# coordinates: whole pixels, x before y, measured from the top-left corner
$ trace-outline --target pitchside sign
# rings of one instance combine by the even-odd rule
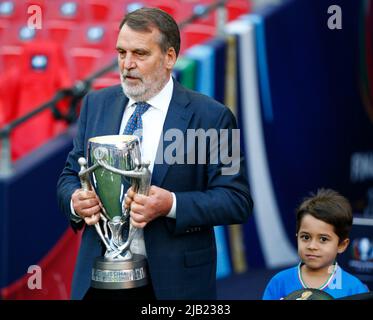
[[[373,218],[366,218],[355,215],[354,222],[350,235],[350,245],[347,251],[337,258],[342,268],[358,277],[361,281],[367,285],[370,290],[373,290]]]

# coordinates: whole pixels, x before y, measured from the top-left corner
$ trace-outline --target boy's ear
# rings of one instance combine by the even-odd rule
[[[347,238],[345,239],[339,243],[338,247],[338,251],[336,251],[340,254],[344,252],[347,248],[349,244],[350,241],[349,238]]]

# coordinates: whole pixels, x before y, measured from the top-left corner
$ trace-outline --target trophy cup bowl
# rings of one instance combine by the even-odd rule
[[[94,189],[102,204],[101,220],[95,226],[97,232],[106,248],[105,256],[97,257],[93,265],[91,287],[101,289],[123,289],[134,288],[146,285],[148,281],[147,264],[145,256],[132,253],[130,249],[130,245],[137,229],[130,224],[129,210],[124,211],[125,193],[130,185],[138,193],[147,195],[149,190],[151,174],[148,168],[149,164],[141,162],[140,142],[137,136],[125,135],[110,135],[94,137],[88,140],[87,159],[83,158],[78,159],[81,169],[79,175],[83,189],[88,190]]]

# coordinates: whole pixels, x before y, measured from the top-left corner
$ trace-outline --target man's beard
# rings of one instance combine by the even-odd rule
[[[139,72],[135,71],[130,71],[124,70],[120,75],[121,83],[123,91],[126,96],[131,98],[136,101],[147,101],[154,96],[160,92],[166,83],[168,79],[161,64],[158,69],[150,75],[146,76],[142,76]],[[125,80],[127,76],[137,78],[139,83],[135,85],[128,84]]]

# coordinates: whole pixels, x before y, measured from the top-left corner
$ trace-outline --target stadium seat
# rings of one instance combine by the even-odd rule
[[[23,21],[24,23],[27,13],[24,1],[20,0],[21,1],[9,0],[1,0],[0,3],[0,21],[19,22]]]
[[[44,25],[48,39],[61,43],[65,43],[70,37],[72,32],[78,25],[77,23],[72,21],[54,20],[49,20],[44,23]]]
[[[231,21],[237,18],[241,15],[249,13],[251,10],[251,2],[246,0],[232,0],[227,2],[226,6],[228,14],[227,19],[228,17],[228,21]]]
[[[200,14],[204,12],[206,8],[211,2],[212,1],[192,1],[190,2],[182,2],[179,17],[179,21],[177,22],[181,22],[188,18],[194,14]],[[207,15],[195,20],[194,23],[203,24],[207,25],[214,26],[216,22],[215,15],[215,11],[212,11]]]
[[[22,55],[22,46],[5,45],[0,47],[0,58],[2,70],[7,70],[13,66],[17,66],[19,62],[19,60]]]
[[[216,32],[216,30],[214,26],[203,25],[199,24],[190,24],[185,27],[181,32],[181,54],[186,49],[196,44],[198,44],[202,43],[215,36]]]
[[[18,118],[27,114],[43,103],[51,99],[55,94],[58,89],[71,86],[71,82],[60,46],[54,42],[37,41],[24,45],[23,52],[17,68],[14,68],[9,71],[15,82],[4,83],[8,99],[8,103],[5,107],[13,109],[12,118]],[[11,135],[12,149],[12,156],[14,160],[19,158],[41,145],[56,134],[64,130],[66,125],[54,119],[50,110],[46,110],[25,123],[16,128]],[[60,108],[67,109],[67,103],[58,106]],[[8,89],[16,91],[16,95],[12,95]]]
[[[84,0],[55,0],[53,1],[48,1],[46,8],[45,21],[54,20],[59,20],[76,22],[80,23],[87,20],[87,15],[86,11],[84,7]]]
[[[4,114],[5,108],[3,100],[2,102],[2,97],[0,97],[0,128],[1,128],[7,123],[6,119],[6,115]],[[1,145],[0,143],[0,147],[1,149]]]
[[[116,41],[118,32],[118,28],[117,24],[110,22],[106,23],[88,23],[80,24],[75,26],[70,37],[65,44],[67,47],[74,48],[89,48],[98,49],[112,53],[115,48]]]
[[[46,1],[42,0],[0,0],[0,21],[7,21],[12,23],[21,24],[27,24],[29,18],[33,18],[29,21],[33,21],[35,16],[34,15],[36,11],[30,6],[35,6],[35,5],[39,7],[39,11],[41,15],[40,17],[40,21],[43,22],[43,15],[46,11]]]
[[[37,6],[41,9],[42,13],[42,14],[46,12],[46,9],[50,2],[51,1],[45,0],[22,0],[24,1],[24,5],[26,8],[26,13],[27,11],[27,10],[30,6],[35,5]]]
[[[145,2],[141,0],[137,1],[125,1],[121,0],[123,1],[116,1],[112,3],[112,6],[110,16],[110,21],[117,23],[119,28],[119,23],[124,17],[127,13],[135,10],[145,6]]]
[[[111,86],[120,84],[120,82],[119,73],[116,73],[116,75],[112,73],[112,74],[101,77],[95,80],[92,86],[93,91],[94,90],[97,90],[105,88]]]
[[[108,20],[110,16],[112,6],[112,2],[104,0],[87,0],[84,2],[84,6],[87,12],[87,15],[90,22],[103,22],[108,21]]]
[[[230,21],[235,19],[239,16],[246,13],[250,12],[251,8],[251,3],[247,0],[231,0],[226,2],[225,6],[227,10],[227,20]],[[208,6],[215,2],[211,0],[182,0],[181,3],[183,7],[183,19],[187,18],[194,13],[201,13]],[[211,26],[216,25],[216,10],[206,16],[199,19],[195,20],[195,23],[202,24],[210,25]]]
[[[16,68],[11,68],[1,73],[0,78],[0,127],[16,119],[17,114],[16,113],[16,107],[18,99],[19,86],[19,70]]]
[[[104,75],[94,81],[92,85],[92,89],[95,90],[101,89],[110,86],[120,84],[120,77],[118,68],[115,69],[111,71],[110,71]],[[101,58],[97,61],[95,67],[94,65],[94,70],[98,70],[105,67],[106,66],[110,65],[112,62],[117,60],[117,56],[114,50],[111,54],[107,54]]]
[[[74,79],[81,79],[87,76],[93,71],[97,61],[107,54],[113,54],[115,51],[117,32],[118,28],[117,24],[110,23],[104,24],[94,24],[89,23],[78,26],[72,33],[70,39],[66,44],[66,56],[70,56],[72,68],[71,72],[74,76]]]
[[[144,5],[148,7],[156,7],[161,9],[169,14],[177,21],[178,21],[182,6],[180,2],[179,1],[159,0],[144,0]]]
[[[14,23],[8,24],[9,28],[4,32],[2,37],[4,45],[19,45],[28,42],[38,40],[45,38],[45,34],[44,29],[29,28],[25,22],[20,23]]]
[[[70,73],[74,80],[81,80],[85,78],[95,71],[94,67],[97,65],[97,61],[103,57],[104,55],[103,51],[98,49],[84,48],[71,48],[69,52],[71,61],[69,62],[70,66]]]
[[[7,31],[10,27],[10,23],[6,21],[1,21],[0,19],[0,43],[2,44],[4,43],[3,38],[3,36]]]
[[[11,24],[10,28],[6,29],[6,32],[3,32],[1,39],[2,39],[2,45],[0,48],[0,59],[2,62],[4,69],[17,65],[21,56],[23,52],[23,45],[26,43],[32,42],[37,40],[41,40],[45,38],[45,34],[44,29],[31,29],[27,27],[24,23],[20,24]]]

